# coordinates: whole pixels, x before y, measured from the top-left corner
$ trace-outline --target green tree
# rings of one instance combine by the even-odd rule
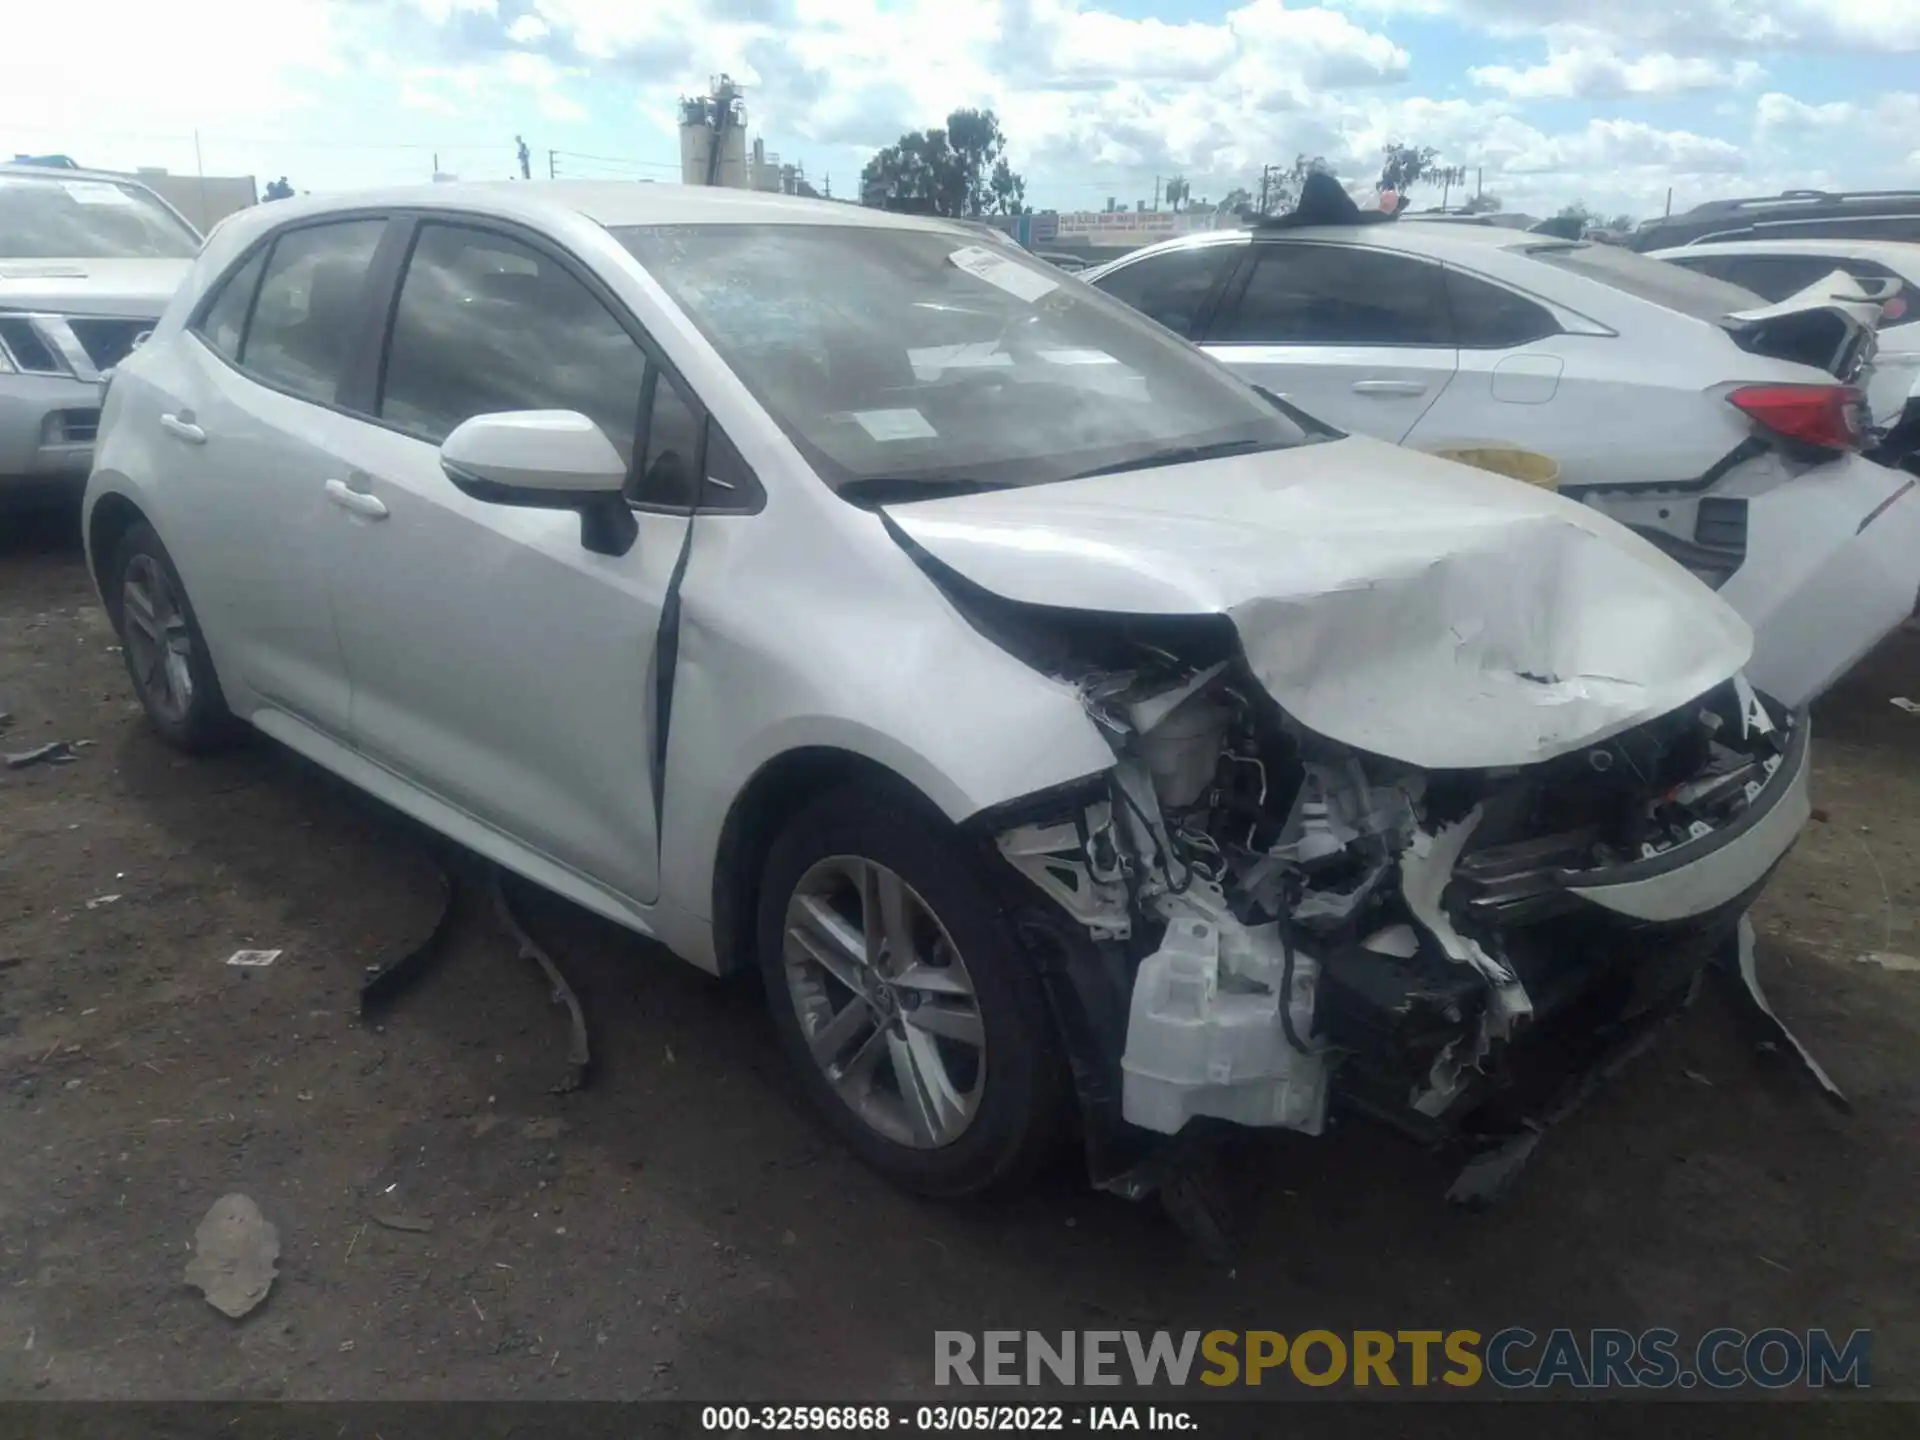
[[[1165,197],[1170,210],[1178,212],[1183,204],[1191,201],[1191,186],[1183,176],[1174,176],[1167,181],[1165,189]]]
[[[1490,193],[1484,193],[1468,199],[1462,207],[1466,214],[1496,213],[1502,209],[1502,203],[1497,195]]]
[[[977,216],[989,213],[1021,213],[1024,209],[1024,180],[1004,161],[1005,137],[992,110],[957,109],[948,116],[944,127],[903,134],[898,142],[877,152],[861,172],[862,198],[865,204],[886,207],[922,209],[944,216]]]
[[[1218,211],[1237,216],[1243,211],[1252,208],[1254,199],[1252,193],[1244,187],[1235,187],[1227,192],[1218,205]]]
[[[1381,188],[1403,193],[1436,172],[1435,162],[1438,152],[1434,147],[1410,145],[1392,141],[1383,148],[1383,160],[1379,183]]]
[[[996,212],[1005,215],[1019,215],[1029,213],[1025,201],[1024,178],[1012,171],[1005,157],[996,160],[989,186]]]
[[[1283,214],[1295,208],[1307,176],[1316,172],[1331,173],[1332,168],[1324,156],[1309,157],[1300,151],[1289,167],[1268,166],[1263,174],[1261,200],[1256,207],[1260,213],[1270,215]]]

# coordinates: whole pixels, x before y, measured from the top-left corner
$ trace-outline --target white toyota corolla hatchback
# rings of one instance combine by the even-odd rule
[[[91,564],[153,726],[190,750],[251,725],[477,852],[718,972],[757,967],[802,1085],[860,1155],[911,1186],[954,1195],[1014,1181],[1077,1119],[1098,1179],[1116,1185],[1194,1119],[1314,1131],[1344,1102],[1430,1137],[1474,1129],[1673,1005],[1739,921],[1807,817],[1807,720],[1747,685],[1748,626],[1670,558],[1592,509],[1505,479],[1323,428],[1127,308],[1039,260],[948,222],[726,191],[609,183],[424,188],[263,206],[220,227],[157,328],[111,381],[84,523]]]

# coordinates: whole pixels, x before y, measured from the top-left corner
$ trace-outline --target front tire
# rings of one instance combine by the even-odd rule
[[[799,811],[773,846],[761,885],[757,937],[762,972],[779,1039],[812,1103],[862,1160],[904,1186],[925,1195],[956,1197],[1010,1189],[1027,1179],[1058,1143],[1066,1098],[1064,1074],[1040,982],[972,853],[944,818],[908,797],[857,785],[831,792]]]
[[[157,533],[143,521],[130,526],[115,549],[103,588],[134,690],[151,724],[170,745],[190,753],[204,753],[224,747],[235,739],[240,729],[224,699],[205,641],[180,576]]]

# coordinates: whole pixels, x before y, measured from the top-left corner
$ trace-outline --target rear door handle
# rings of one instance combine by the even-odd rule
[[[331,479],[325,482],[325,493],[331,502],[350,512],[372,519],[385,519],[389,514],[388,508],[377,496],[351,488],[344,480]]]
[[[162,428],[177,438],[185,442],[195,444],[205,444],[207,437],[205,430],[193,421],[190,412],[186,412],[184,417],[174,414],[162,413],[159,418]]]
[[[1350,386],[1353,392],[1361,395],[1391,397],[1396,396],[1417,396],[1425,394],[1428,388],[1426,382],[1399,380],[1361,380]]]

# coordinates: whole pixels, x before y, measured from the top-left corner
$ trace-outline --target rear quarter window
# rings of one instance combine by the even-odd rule
[[[1556,269],[1592,280],[1637,298],[1701,320],[1716,321],[1729,314],[1764,305],[1763,297],[1733,284],[1612,245],[1570,244],[1528,248],[1529,258]]]

